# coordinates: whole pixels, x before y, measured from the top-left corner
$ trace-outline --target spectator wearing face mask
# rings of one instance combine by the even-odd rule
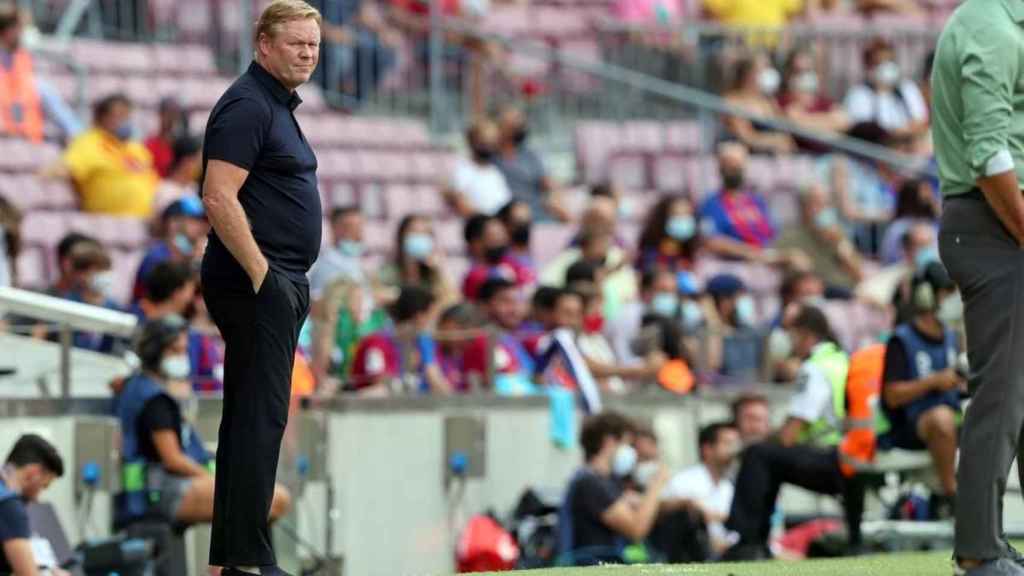
[[[874,123],[895,136],[916,138],[925,134],[928,128],[928,108],[920,91],[913,81],[905,77],[896,61],[892,45],[887,40],[879,39],[872,42],[866,47],[863,58],[866,79],[864,83],[852,87],[845,98],[844,106],[852,123]]]
[[[187,196],[171,203],[161,215],[161,238],[151,245],[146,252],[136,274],[131,299],[135,302],[145,296],[145,280],[149,273],[158,265],[165,262],[196,262],[203,252],[203,247],[209,228],[202,202],[196,196]]]
[[[799,199],[801,216],[799,225],[787,227],[775,245],[778,250],[798,250],[810,259],[812,268],[823,280],[831,293],[849,297],[853,289],[865,276],[862,261],[852,242],[848,239],[840,221],[839,215],[826,190],[821,184],[812,184],[804,189]]]
[[[635,366],[644,362],[642,357],[638,352],[638,340],[643,336],[644,318],[649,315],[676,320],[680,315],[680,298],[675,274],[667,270],[656,270],[643,273],[640,279],[639,298],[626,304],[618,318],[608,324],[606,331],[619,362],[627,366]]]
[[[601,293],[596,283],[579,279],[568,286],[583,297],[584,310],[581,324],[576,329],[576,344],[584,358],[590,371],[603,391],[619,394],[625,393],[632,389],[655,381],[659,371],[668,359],[660,349],[650,350],[642,362],[632,365],[627,365],[620,361],[604,333],[605,323]]]
[[[61,275],[56,284],[47,291],[49,295],[76,302],[117,310],[121,308],[112,298],[114,279],[111,259],[104,247],[97,240],[81,235],[69,235],[58,246],[58,262],[61,268]],[[119,341],[108,335],[75,331],[72,340],[75,347],[106,353],[113,353]],[[57,341],[59,333],[37,328],[36,334],[45,334],[48,339]]]
[[[557,184],[547,171],[538,154],[527,145],[528,129],[527,119],[522,109],[514,106],[506,106],[501,110],[499,117],[501,136],[501,143],[495,164],[504,177],[512,197],[527,204],[532,213],[539,218],[547,216],[567,223],[571,216],[561,203],[561,192]]]
[[[911,227],[916,224],[923,224],[931,226],[938,232],[938,219],[941,208],[934,189],[929,181],[925,179],[912,179],[903,183],[898,192],[894,219],[887,227],[881,243],[880,258],[883,264],[890,265],[899,262],[904,256],[902,238]]]
[[[850,121],[845,111],[825,95],[818,75],[816,71],[813,53],[808,49],[797,49],[790,54],[784,67],[784,76],[778,102],[785,118],[802,127],[821,132],[844,133],[850,126]],[[817,154],[826,153],[829,149],[821,143],[797,137],[795,141],[799,151]]]
[[[403,392],[445,394],[450,392],[451,388],[437,362],[437,345],[429,331],[434,300],[432,293],[418,286],[402,287],[400,295],[391,308],[392,325],[363,339],[358,346],[353,362],[349,388],[362,394],[379,396]]]
[[[176,98],[169,96],[161,99],[158,106],[159,124],[156,132],[145,140],[144,144],[152,156],[154,168],[161,178],[167,178],[171,173],[171,169],[175,159],[174,150],[174,143],[180,138],[188,134],[188,119],[180,103]]]
[[[773,321],[766,342],[767,377],[774,383],[792,383],[796,377],[802,360],[795,354],[788,330],[790,324],[802,305],[818,303],[824,299],[825,285],[814,272],[791,272],[784,278],[780,288],[780,311]]]
[[[639,251],[636,268],[643,273],[658,270],[673,272],[688,271],[694,269],[701,244],[700,226],[692,204],[688,198],[677,196],[664,196],[649,211],[639,239]]]
[[[81,134],[70,143],[61,160],[43,171],[44,176],[70,179],[79,194],[82,211],[125,216],[147,217],[151,215],[159,177],[153,166],[152,154],[136,139],[131,118],[133,110],[132,102],[124,94],[114,94],[98,100],[93,109],[94,127]]]
[[[776,102],[775,97],[780,85],[780,77],[778,71],[774,68],[766,55],[760,53],[743,58],[737,62],[731,87],[723,96],[728,104],[761,118],[776,119],[782,117],[782,111]],[[727,116],[724,122],[728,139],[737,139],[756,153],[775,154],[786,154],[794,152],[796,148],[793,138],[785,133],[775,131],[761,123],[736,116]]]
[[[426,289],[431,292],[439,306],[444,306],[454,302],[459,298],[453,283],[446,270],[443,252],[436,240],[430,220],[423,216],[412,214],[403,218],[397,226],[393,260],[383,266],[377,277],[377,283],[382,290],[382,300],[379,304],[385,304],[396,299],[401,286],[414,286]]]
[[[933,224],[918,223],[911,226],[905,233],[901,239],[904,255],[901,261],[884,267],[874,273],[857,287],[856,298],[882,308],[895,308],[898,323],[909,321],[912,316],[907,304],[912,300],[910,287],[913,276],[932,261],[938,261],[937,235]]]
[[[777,236],[777,231],[764,198],[749,189],[745,181],[745,173],[748,161],[747,147],[737,141],[720,144],[718,152],[718,164],[723,187],[703,203],[699,212],[700,227],[704,237],[703,246],[711,253],[723,258],[736,259],[772,265],[787,265],[806,268],[806,257],[798,252],[777,250],[770,248]]]
[[[504,278],[522,288],[533,284],[536,280],[535,274],[512,257],[509,252],[510,242],[507,230],[499,218],[477,214],[467,220],[464,229],[464,236],[471,262],[471,266],[463,282],[462,291],[465,298],[471,301],[477,300],[480,288],[487,280],[497,277]]]
[[[626,417],[614,412],[604,412],[585,421],[579,436],[584,458],[583,466],[575,473],[568,486],[563,506],[559,514],[560,556],[571,560],[574,565],[582,566],[624,562],[623,551],[627,545],[644,541],[653,529],[659,510],[659,496],[670,478],[667,469],[662,465],[653,473],[642,496],[623,491],[621,480],[631,474],[637,463],[636,451],[631,444],[635,426]]]
[[[461,217],[467,218],[477,214],[494,215],[512,199],[505,177],[494,162],[499,149],[501,135],[498,126],[490,120],[477,120],[469,129],[466,136],[471,156],[458,158],[454,167],[451,180],[442,192],[445,199]]]
[[[713,313],[708,319],[709,347],[708,360],[709,368],[721,376],[724,383],[748,383],[758,381],[762,364],[763,348],[763,336],[756,327],[757,313],[755,301],[740,278],[728,273],[710,278],[705,289],[714,302]]]
[[[191,366],[190,378],[196,391],[213,392],[222,388],[223,352],[211,335],[194,330],[188,317],[196,315],[193,309],[198,292],[198,276],[189,264],[169,261],[157,265],[147,277],[145,284],[146,296],[139,302],[136,312],[141,322],[156,320],[171,316],[181,317],[187,320],[187,352]]]
[[[531,240],[532,222],[534,218],[532,209],[528,203],[522,200],[513,200],[503,207],[496,215],[506,228],[510,240],[508,256],[521,267],[529,270],[536,276],[536,267],[531,250]]]

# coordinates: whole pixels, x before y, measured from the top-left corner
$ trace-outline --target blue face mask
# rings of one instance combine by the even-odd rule
[[[737,300],[735,310],[735,317],[738,325],[748,327],[753,326],[756,322],[756,306],[752,298],[748,295],[744,295]]]
[[[914,261],[915,270],[918,272],[923,271],[931,262],[941,262],[938,250],[935,246],[929,246],[929,247],[921,249],[915,254]]]
[[[680,241],[684,241],[688,240],[694,236],[696,232],[696,223],[693,216],[675,216],[670,218],[666,224],[666,228],[665,232],[672,238]]]
[[[833,228],[839,224],[838,214],[834,208],[827,208],[829,209],[822,210],[817,213],[814,218],[814,223],[817,228],[822,229],[828,229]]]
[[[347,240],[343,240],[338,243],[337,247],[340,253],[346,256],[357,258],[362,256],[363,250],[362,244],[358,242]]]
[[[694,331],[702,325],[704,321],[703,311],[700,305],[696,302],[692,300],[686,300],[682,305],[682,324],[684,329],[689,332]]]
[[[403,242],[403,250],[408,257],[421,261],[426,260],[433,251],[433,238],[425,234],[414,233],[406,236]]]
[[[173,240],[175,248],[183,255],[190,256],[193,250],[193,242],[184,234],[179,233],[174,236]]]
[[[118,126],[114,131],[114,135],[119,139],[123,141],[127,141],[131,139],[134,131],[131,122],[126,121]]]
[[[654,295],[651,301],[650,307],[652,312],[657,315],[668,318],[675,316],[678,310],[679,302],[677,295],[670,292],[661,292]]]

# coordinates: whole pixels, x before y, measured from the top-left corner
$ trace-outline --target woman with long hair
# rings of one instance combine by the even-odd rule
[[[639,238],[638,255],[636,267],[641,273],[656,269],[666,269],[673,272],[691,270],[695,263],[701,244],[701,236],[693,204],[686,196],[664,196],[649,211]]]

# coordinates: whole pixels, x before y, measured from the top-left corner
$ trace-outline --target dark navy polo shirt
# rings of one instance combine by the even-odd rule
[[[316,177],[317,161],[292,112],[302,101],[296,93],[288,90],[258,63],[253,62],[246,73],[239,77],[218,101],[211,113],[206,129],[203,152],[204,179],[208,159],[224,161],[245,169],[249,174],[239,193],[239,200],[249,221],[255,241],[268,261],[270,269],[284,274],[297,283],[307,283],[306,274],[318,256],[322,231],[322,211]],[[252,290],[252,282],[244,270],[212,229],[202,269],[204,283]]]

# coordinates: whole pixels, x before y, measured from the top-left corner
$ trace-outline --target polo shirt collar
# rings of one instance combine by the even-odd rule
[[[1008,12],[1015,22],[1020,23],[1024,23],[1024,0],[1002,0]]]
[[[258,62],[254,61],[250,64],[249,71],[274,97],[278,101],[293,111],[303,102],[296,91],[291,91],[286,88],[261,65]]]

